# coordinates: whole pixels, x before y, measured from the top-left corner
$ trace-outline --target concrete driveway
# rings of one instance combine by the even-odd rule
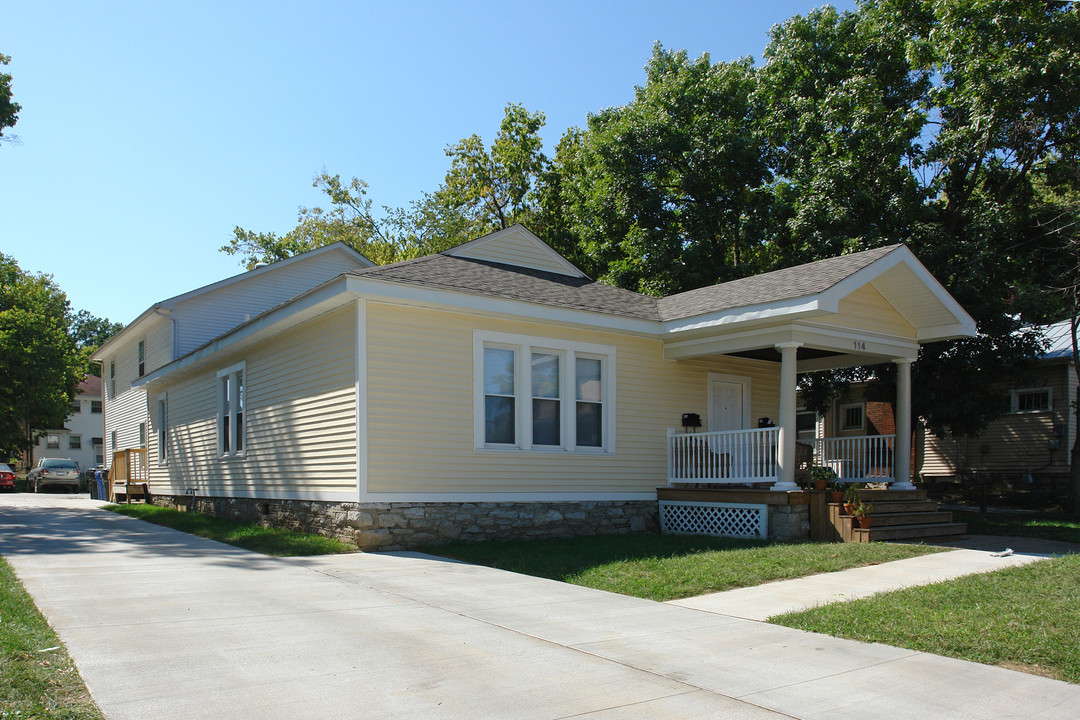
[[[69,649],[96,701],[109,718],[669,718],[1076,718],[1080,687],[1033,676],[886,646],[841,640],[695,609],[651,602],[413,553],[363,554],[296,559],[272,559],[102,511],[88,500],[61,496],[0,496],[0,549]]]

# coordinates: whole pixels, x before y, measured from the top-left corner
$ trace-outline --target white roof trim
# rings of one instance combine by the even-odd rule
[[[907,266],[931,293],[956,319],[956,323],[932,328],[921,327],[910,318],[903,315],[891,300],[890,303],[918,333],[918,340],[925,341],[960,335],[967,336],[974,336],[977,330],[975,321],[922,264],[906,245],[899,245],[895,249],[832,286],[819,295],[822,308],[837,312],[840,300],[901,263]],[[940,333],[948,327],[956,330],[946,335]]]
[[[477,259],[473,251],[489,243],[499,241],[511,236],[518,236],[523,237],[552,259],[556,264],[564,269],[564,274],[573,277],[588,277],[585,273],[571,263],[521,224],[515,224],[507,228],[489,234],[445,251],[446,255],[457,257],[468,257]],[[549,268],[541,268],[526,265],[522,267],[550,272]]]

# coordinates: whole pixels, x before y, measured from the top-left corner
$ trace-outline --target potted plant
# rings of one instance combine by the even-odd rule
[[[854,508],[851,514],[855,519],[860,529],[867,529],[871,526],[872,520],[873,505],[859,502]]]
[[[843,509],[845,514],[852,515],[854,510],[860,503],[860,483],[856,482],[851,482],[848,486],[843,498]]]
[[[815,466],[811,468],[811,475],[815,491],[825,491],[829,483],[835,476],[833,472],[830,468],[819,466]]]
[[[844,487],[840,482],[834,479],[828,484],[829,496],[829,502],[841,504],[843,503],[844,493]]]

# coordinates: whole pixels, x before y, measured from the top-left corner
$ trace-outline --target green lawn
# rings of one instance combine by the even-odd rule
[[[103,717],[91,698],[76,668],[55,633],[48,625],[6,561],[0,558],[0,718],[42,718],[72,720],[91,720]]]
[[[428,552],[469,562],[634,596],[662,601],[917,556],[941,550],[927,546],[878,543],[853,544],[785,543],[675,535],[635,534],[532,540],[457,543],[428,547]]]
[[[345,553],[356,552],[356,547],[333,538],[270,527],[228,519],[213,517],[194,512],[181,512],[173,509],[144,504],[106,505],[107,510],[263,554],[282,557]]]
[[[1080,544],[1080,520],[1068,518],[1060,514],[1046,513],[1016,513],[1018,514],[964,512],[953,515],[957,521],[967,523],[969,533],[976,534],[1007,535],[1044,538]]]
[[[1010,668],[1080,684],[1080,555],[1071,555],[927,586],[910,588],[873,597],[770,618],[770,622],[811,631],[871,642],[876,642]]]

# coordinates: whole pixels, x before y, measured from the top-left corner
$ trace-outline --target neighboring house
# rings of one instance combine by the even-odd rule
[[[978,436],[967,438],[940,438],[921,430],[916,442],[921,449],[917,471],[924,478],[951,477],[968,473],[997,475],[1014,479],[1063,481],[1067,478],[1070,462],[1070,445],[1075,437],[1076,421],[1071,405],[1077,395],[1077,380],[1072,355],[1070,322],[1066,320],[1041,328],[1050,345],[1026,382],[1001,389],[1009,398],[1009,412],[989,423],[988,429]]]
[[[885,247],[657,299],[595,282],[525,229],[517,225],[441,253],[391,265],[353,268],[292,299],[196,342],[155,342],[145,322],[157,320],[154,307],[97,353],[110,379],[109,362],[117,362],[117,395],[139,393],[125,417],[148,417],[149,482],[157,501],[191,499],[201,508],[346,536],[366,547],[397,546],[434,539],[641,529],[655,519],[657,486],[684,483],[758,483],[779,491],[794,491],[797,372],[882,362],[898,363],[900,426],[910,422],[910,367],[920,343],[974,334],[974,322],[904,246]],[[147,338],[147,367],[135,373],[134,342]],[[911,489],[909,465],[897,462],[894,487]],[[692,430],[694,414],[702,419],[701,434],[674,430],[682,423]],[[756,429],[762,417],[771,418],[778,426]]]
[[[71,413],[66,419],[62,428],[33,431],[36,438],[31,466],[36,465],[41,458],[69,458],[78,462],[82,469],[93,468],[103,462],[103,428],[102,381],[99,377],[88,376],[78,386],[77,395],[71,404]]]
[[[347,271],[372,266],[371,262],[343,243],[333,244],[240,274],[157,303],[112,337],[93,354],[92,360],[101,363],[104,395],[104,463],[111,468],[115,452],[147,447],[150,409],[144,389],[132,386],[141,378],[195,350],[209,341],[261,314]]]

